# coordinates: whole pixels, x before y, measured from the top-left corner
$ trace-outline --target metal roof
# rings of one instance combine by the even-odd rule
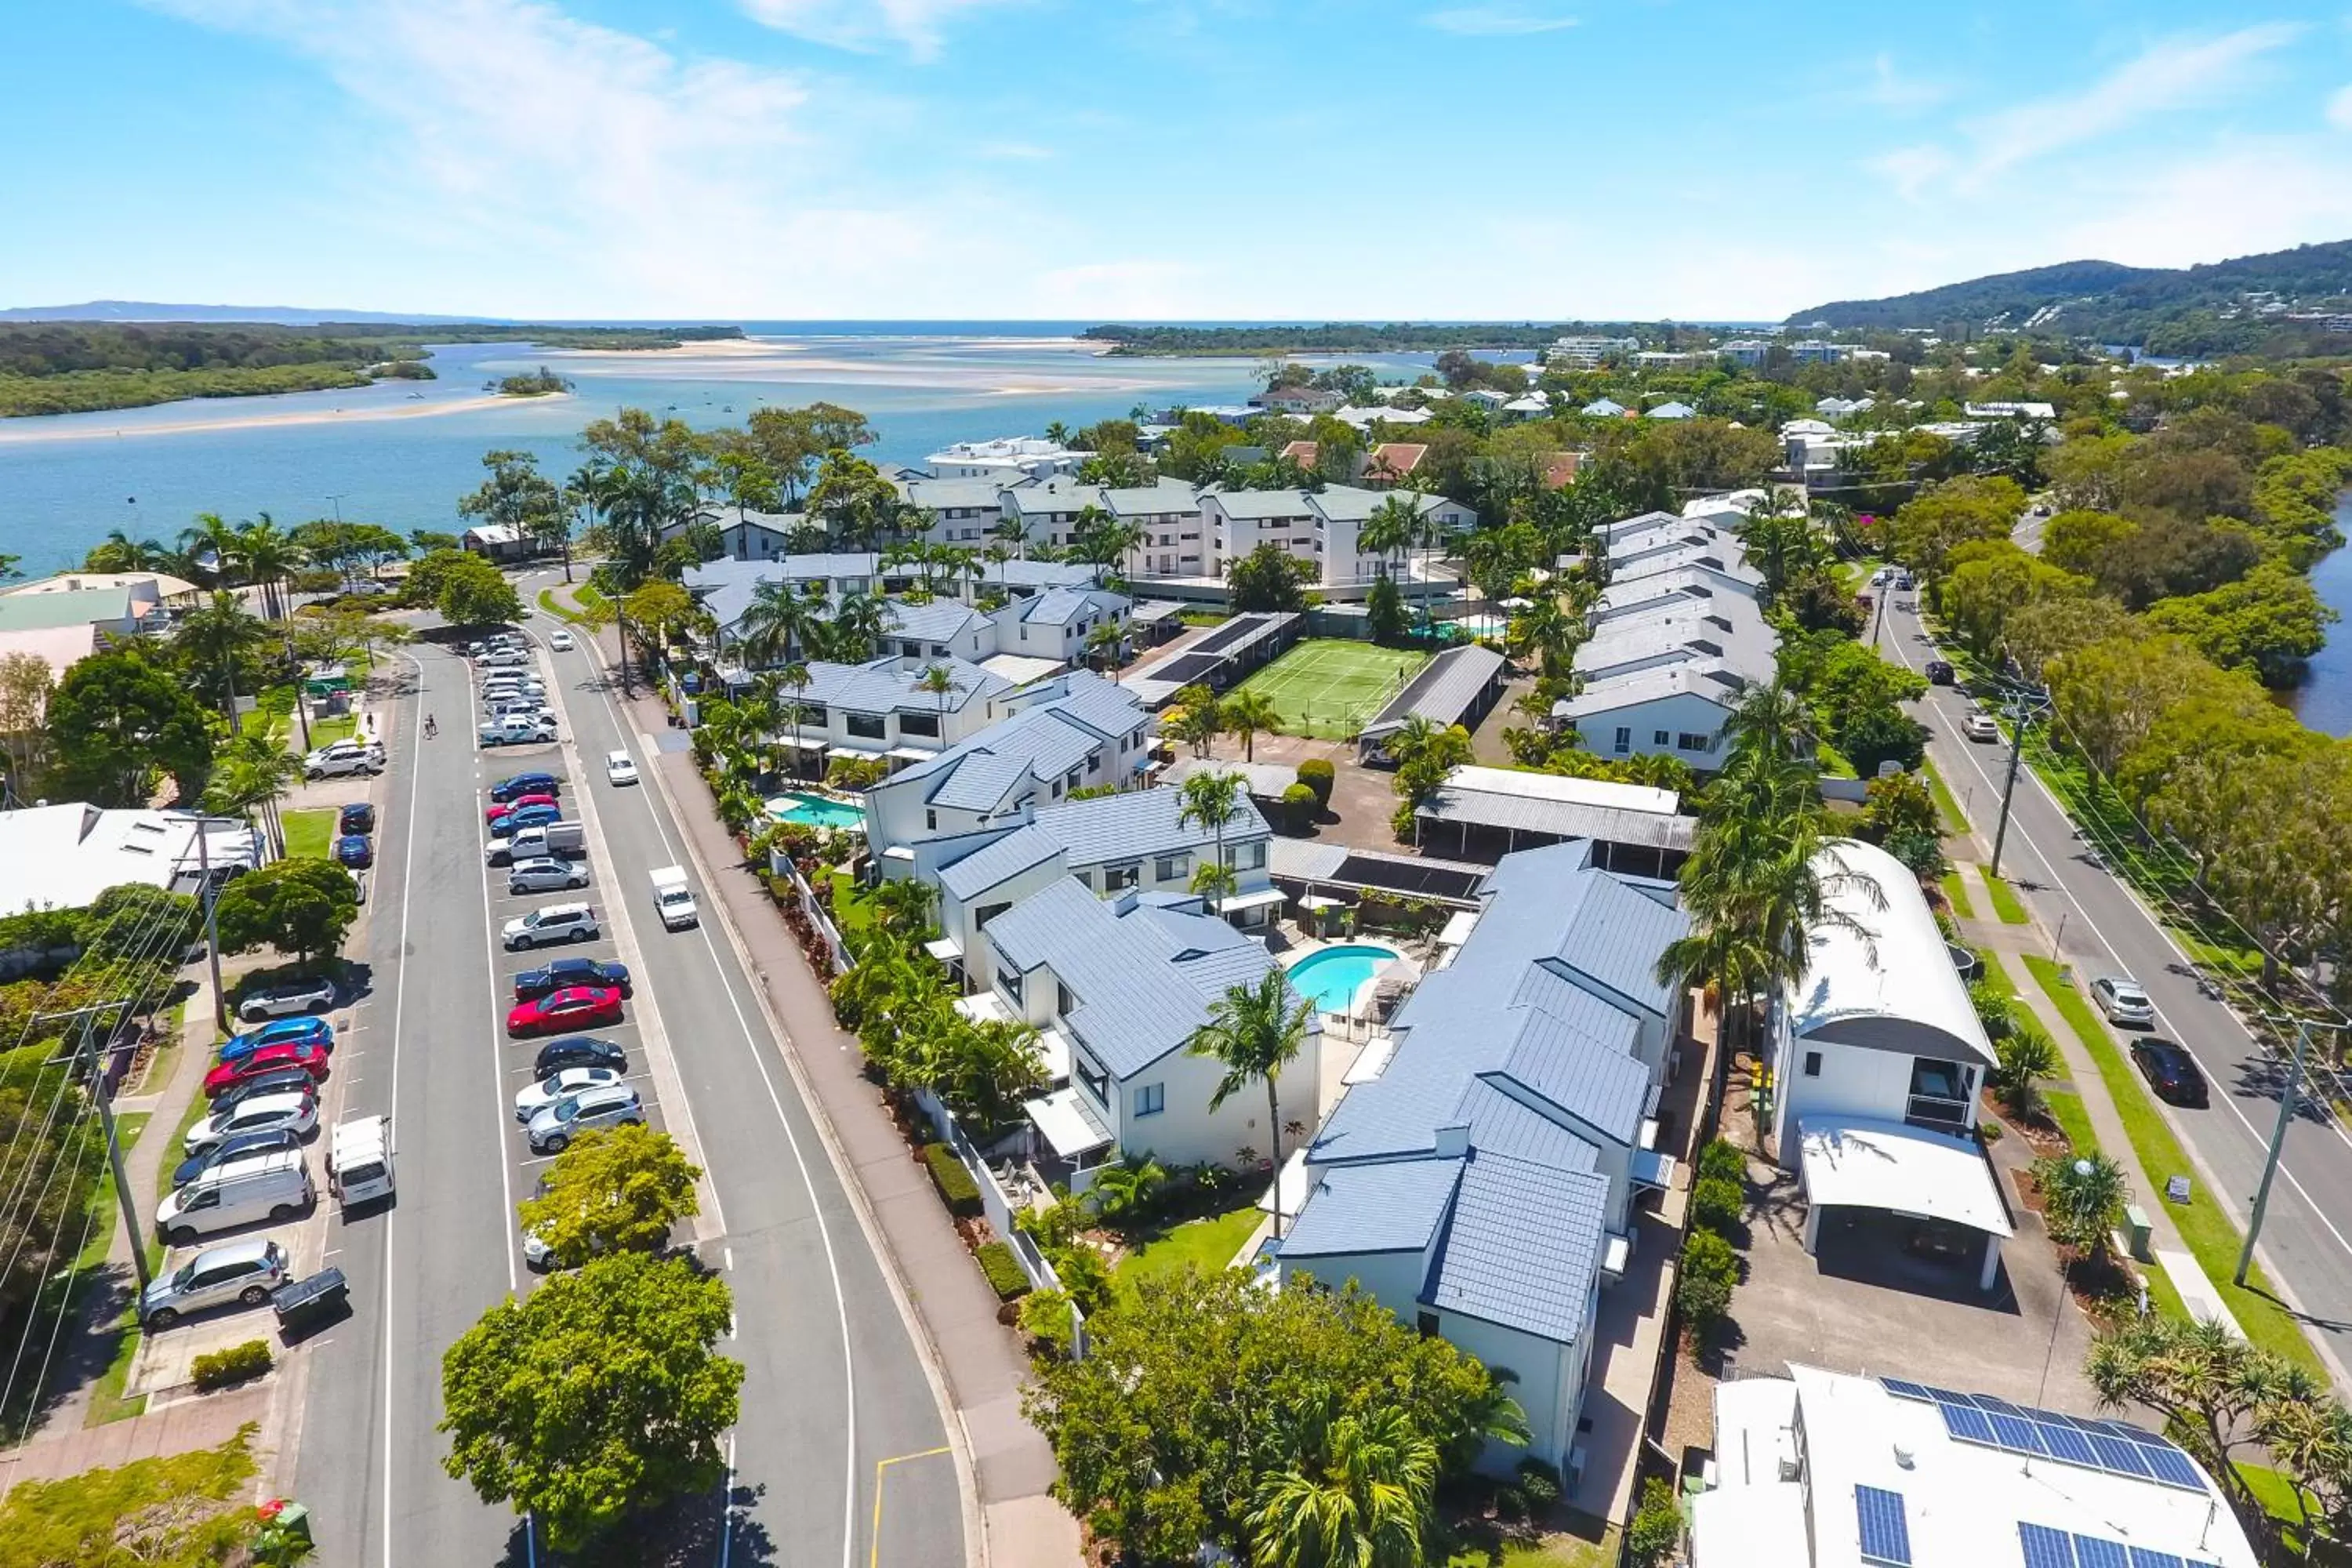
[[[1506,658],[1496,651],[1473,643],[1444,649],[1431,659],[1361,731],[1364,738],[1375,738],[1400,729],[1407,718],[1416,714],[1444,726],[1462,721],[1481,696],[1504,672]]]
[[[1281,1243],[1281,1256],[1287,1258],[1397,1251],[1424,1252],[1433,1240],[1452,1203],[1465,1161],[1432,1158],[1325,1169]]]
[[[1831,918],[1814,923],[1807,970],[1786,1001],[1792,1034],[1937,1057],[1960,1056],[1990,1069],[1998,1060],[1913,873],[1884,850],[1860,841],[1839,839],[1823,846],[1813,861]]]
[[[940,868],[937,874],[942,891],[960,900],[968,900],[1038,865],[1055,859],[1061,852],[1056,841],[1031,826],[1022,826]]]
[[[1574,1343],[1585,1331],[1587,1306],[1606,1227],[1608,1181],[1601,1175],[1563,1172],[1483,1152],[1466,1163],[1423,1300],[1431,1306],[1564,1343]]]
[[[935,661],[950,670],[955,688],[943,695],[918,689],[925,667],[903,668],[895,655],[865,664],[852,665],[814,660],[806,666],[810,678],[804,689],[793,691],[793,700],[862,712],[914,711],[918,712],[961,711],[973,703],[1011,689],[1010,683],[970,662],[950,656]]]
[[[1433,821],[1543,834],[1560,838],[1591,839],[1644,847],[1687,851],[1694,842],[1696,820],[1675,814],[1674,793],[1547,774],[1509,773],[1504,782],[1488,776],[1507,771],[1465,766],[1455,770],[1417,814]],[[1596,784],[1633,796],[1664,796],[1664,811],[1654,801],[1612,798],[1590,787]]]
[[[1133,791],[1043,807],[1034,815],[1034,827],[1063,847],[1074,868],[1151,855],[1195,850],[1213,844],[1217,835],[1209,825],[1180,823],[1184,802],[1182,792],[1171,786]],[[1271,837],[1271,828],[1251,801],[1244,795],[1225,825],[1223,837],[1227,845]]]
[[[1706,659],[1660,666],[1595,679],[1574,696],[1555,703],[1551,711],[1555,719],[1581,720],[1612,713],[1677,695],[1690,695],[1715,705],[1728,718],[1748,683],[1726,662]]]
[[[888,601],[885,613],[886,634],[933,642],[946,642],[978,626],[987,625],[986,616],[953,599],[935,599],[928,604],[914,604],[898,600]]]

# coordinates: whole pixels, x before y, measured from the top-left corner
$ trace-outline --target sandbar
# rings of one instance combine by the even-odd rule
[[[500,405],[562,400],[569,395],[551,394],[526,398],[489,394],[439,401],[410,401],[347,408],[286,410],[271,413],[239,414],[229,417],[148,422],[112,426],[95,423],[103,411],[76,416],[26,416],[0,421],[0,445],[80,439],[123,438],[304,425],[413,418],[474,411]],[[68,426],[40,426],[36,421],[69,417],[88,421]]]

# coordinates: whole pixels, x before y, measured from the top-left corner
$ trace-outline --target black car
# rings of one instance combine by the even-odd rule
[[[2155,1093],[2161,1099],[2184,1107],[2201,1108],[2210,1104],[2207,1081],[2191,1055],[2178,1044],[2159,1038],[2144,1038],[2133,1042],[2130,1054]]]
[[[1950,686],[1956,683],[1956,670],[1950,662],[1939,658],[1927,660],[1924,671],[1932,685]]]
[[[171,1180],[174,1190],[183,1187],[208,1170],[236,1158],[299,1147],[299,1139],[291,1129],[280,1128],[237,1134],[200,1153],[188,1156],[175,1167]]]
[[[344,836],[364,836],[373,834],[376,822],[375,809],[372,804],[364,802],[356,802],[343,805],[338,817],[338,833]]]
[[[627,1064],[625,1051],[618,1046],[591,1036],[569,1036],[548,1042],[538,1050],[532,1069],[535,1079],[542,1079],[566,1068],[579,1067],[604,1067],[625,1071]]]
[[[213,1113],[218,1114],[246,1100],[261,1095],[317,1089],[317,1080],[306,1068],[296,1066],[273,1069],[240,1082],[212,1100],[210,1109]]]
[[[551,773],[531,772],[510,776],[498,782],[488,791],[492,802],[504,803],[530,794],[561,795],[561,783]]]
[[[633,994],[630,975],[625,965],[582,957],[556,958],[539,967],[517,973],[513,980],[514,999],[519,1003],[534,1000],[567,987],[588,986],[618,990],[625,998]]]

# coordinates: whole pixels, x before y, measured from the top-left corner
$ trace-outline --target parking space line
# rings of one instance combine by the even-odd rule
[[[945,1445],[927,1450],[888,1458],[877,1461],[875,1475],[875,1493],[869,1538],[869,1568],[878,1568],[880,1562],[879,1551],[886,1472],[892,1466],[950,1454],[951,1449]]]

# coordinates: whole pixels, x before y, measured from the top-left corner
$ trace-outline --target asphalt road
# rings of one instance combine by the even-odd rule
[[[719,1563],[959,1564],[964,1558],[961,1515],[942,1416],[883,1275],[719,920],[669,933],[653,914],[648,873],[682,864],[710,910],[666,800],[652,784],[615,789],[604,780],[604,755],[625,749],[650,773],[653,745],[629,729],[592,651],[542,652],[562,739],[556,746],[474,752],[471,670],[455,656],[420,643],[421,707],[436,714],[438,737],[422,740],[415,701],[395,719],[360,1029],[337,1070],[352,1074],[345,1115],[393,1110],[400,1184],[396,1207],[335,1226],[328,1244],[352,1279],[355,1314],[318,1346],[299,1437],[298,1493],[313,1507],[324,1561],[372,1565],[535,1563],[536,1545],[505,1509],[486,1506],[441,1469],[439,1361],[446,1347],[506,1291],[530,1289],[512,1213],[545,1163],[531,1161],[510,1110],[535,1044],[505,1040],[509,976],[532,960],[499,952],[496,926],[531,905],[586,897],[606,928],[598,942],[558,951],[622,960],[635,982],[624,1026],[594,1031],[623,1044],[653,1124],[668,1128],[707,1172],[695,1245],[734,1289],[739,1321],[724,1350],[747,1367],[723,1535],[714,1526],[700,1553]],[[503,870],[484,875],[481,792],[499,776],[540,767],[566,775],[565,815],[585,818],[594,881],[584,893],[507,896]]]
[[[2060,940],[2062,956],[2083,975],[2126,974],[2142,984],[2158,1011],[2154,1034],[2180,1043],[2196,1057],[2212,1090],[2208,1109],[2162,1108],[2183,1140],[2221,1186],[2216,1197],[2244,1229],[2276,1117],[2286,1065],[2271,1058],[2226,1005],[2200,994],[2189,960],[2127,885],[2092,862],[2062,805],[2028,767],[2021,767],[2000,869],[2028,902]],[[2314,1324],[2341,1385],[2352,1359],[2352,1138],[2335,1119],[2305,1104],[2289,1129],[2256,1257],[2285,1300]],[[1928,752],[1989,844],[1992,837],[2008,756],[2007,744],[1969,742],[1958,726],[1974,703],[1960,689],[1937,687],[1914,710],[1931,731]],[[1917,670],[1934,654],[1917,616],[1890,606],[1879,633],[1881,651]],[[2201,1180],[2200,1172],[2148,1173],[2158,1183],[2175,1173]]]

